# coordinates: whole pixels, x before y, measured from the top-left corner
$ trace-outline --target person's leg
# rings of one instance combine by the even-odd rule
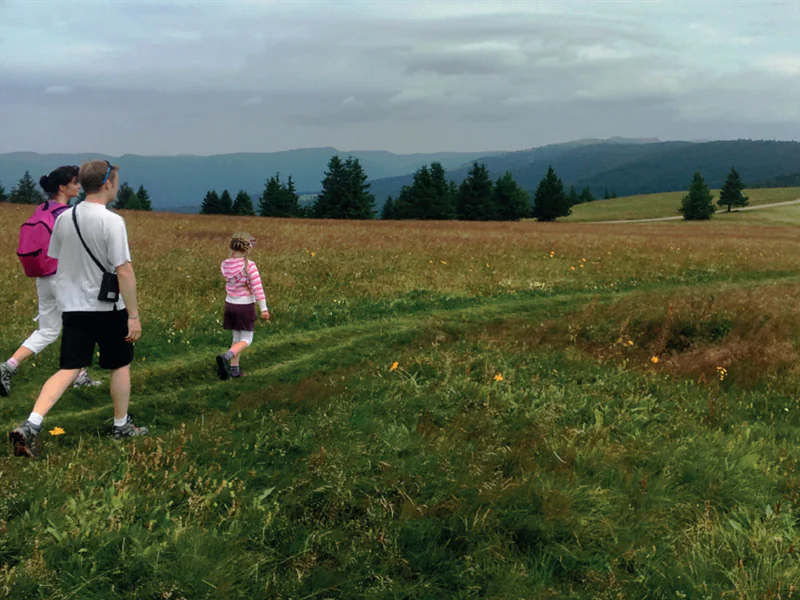
[[[239,366],[241,353],[251,345],[253,340],[254,332],[250,331],[237,331],[238,342],[231,348],[231,352],[236,351],[235,355],[231,361],[231,376],[236,378],[243,376]]]
[[[225,381],[229,377],[240,377],[241,373],[239,366],[240,355],[252,342],[254,332],[250,331],[235,330],[233,333],[233,342],[229,350],[225,353],[217,357],[218,374],[221,379]]]
[[[233,342],[228,352],[232,355],[230,359],[230,363],[231,367],[239,367],[240,355],[248,346],[248,342],[243,339],[243,334],[248,332],[243,332],[237,330],[233,332]]]
[[[51,409],[84,368],[91,364],[95,347],[95,328],[91,321],[92,313],[65,313],[62,318],[64,331],[62,339],[60,357],[60,370],[45,383],[34,406],[33,413],[43,418]]]
[[[231,354],[231,364],[238,364],[241,353],[247,348],[249,344],[243,340],[232,345],[229,351]]]
[[[15,354],[15,359],[19,353],[18,361],[26,359],[33,355],[41,353],[45,348],[57,340],[62,328],[62,314],[56,299],[54,277],[37,278],[36,283],[39,308],[38,321],[38,328],[28,339],[24,341],[21,348]]]
[[[134,437],[148,434],[148,429],[144,427],[137,427],[128,413],[131,391],[130,366],[134,356],[134,349],[133,344],[126,341],[128,330],[128,314],[126,310],[116,311],[100,313],[97,319],[99,329],[97,335],[100,357],[100,367],[111,371],[110,387],[114,413],[114,424],[112,428],[112,437],[117,440],[127,437]]]
[[[115,425],[123,425],[127,417],[130,398],[130,367],[126,366],[111,371],[111,377],[110,381],[111,395],[114,411]]]
[[[29,337],[11,358],[16,360],[18,364],[31,357],[41,353],[44,349],[57,340],[62,328],[62,313],[58,307],[55,289],[55,277],[37,278],[37,291],[39,302],[38,330]],[[73,383],[73,387],[91,387],[101,385],[101,383],[91,378],[85,369],[83,368]]]
[[[10,396],[11,380],[20,364],[43,350],[57,339],[62,327],[61,318],[61,312],[58,306],[54,290],[53,277],[37,278],[36,282],[39,312],[38,317],[38,328],[5,363],[0,363],[0,396]]]
[[[7,363],[12,365],[15,368],[26,360],[35,355],[35,353],[24,345],[21,345],[17,350],[7,362]]]
[[[28,419],[8,435],[14,446],[15,455],[20,456],[37,457],[40,452],[38,436],[42,428],[42,422],[44,418],[76,378],[81,369],[91,364],[95,343],[94,332],[85,313],[67,313],[63,315],[64,332],[61,345],[60,370],[47,381],[43,387]]]
[[[35,415],[43,419],[77,377],[81,369],[63,369],[54,374],[44,385],[37,399],[33,409],[32,416]],[[41,421],[36,422],[36,417],[29,419],[37,425],[41,425]]]

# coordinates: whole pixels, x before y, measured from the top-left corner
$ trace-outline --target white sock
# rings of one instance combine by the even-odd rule
[[[114,418],[114,426],[117,427],[121,427],[123,426],[127,423],[128,417],[127,413],[123,418],[119,419]]]
[[[28,422],[37,427],[41,427],[43,422],[43,416],[33,411],[28,418]]]

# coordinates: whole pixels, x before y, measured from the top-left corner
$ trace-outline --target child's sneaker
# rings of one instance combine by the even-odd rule
[[[149,429],[146,427],[138,427],[134,424],[132,416],[128,415],[126,423],[122,426],[113,426],[112,431],[112,437],[116,440],[120,440],[124,438],[133,437],[144,436],[149,433]]]
[[[7,397],[10,395],[11,387],[11,380],[16,371],[11,366],[4,362],[5,363],[0,363],[0,396]]]
[[[217,372],[220,379],[224,381],[230,378],[231,374],[231,369],[230,360],[224,355],[218,355],[216,358],[217,368]]]
[[[27,420],[8,434],[9,438],[14,447],[14,455],[23,457],[36,458],[40,455],[39,435],[41,431],[41,427],[36,427]]]
[[[73,384],[73,388],[88,387],[94,387],[101,386],[103,383],[90,377],[87,371],[83,370],[78,376]]]
[[[237,371],[232,370],[230,374],[231,379],[232,378],[241,378],[245,376],[244,372],[240,370],[235,370]]]

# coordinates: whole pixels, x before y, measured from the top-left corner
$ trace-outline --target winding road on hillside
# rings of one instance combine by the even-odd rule
[[[670,216],[672,217],[667,217],[627,220],[618,220],[594,222],[592,223],[599,224],[635,223],[654,222],[663,221],[682,220],[683,216]],[[779,202],[741,208],[731,212],[736,212],[765,209],[769,208],[792,205],[800,204],[800,198],[789,201]],[[718,210],[717,212],[722,213],[728,211],[722,210]]]

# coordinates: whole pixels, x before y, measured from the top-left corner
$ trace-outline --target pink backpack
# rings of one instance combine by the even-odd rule
[[[27,277],[47,277],[56,273],[58,261],[48,256],[49,244],[56,218],[69,207],[55,202],[45,202],[37,207],[32,216],[20,227],[19,242],[17,254]]]

